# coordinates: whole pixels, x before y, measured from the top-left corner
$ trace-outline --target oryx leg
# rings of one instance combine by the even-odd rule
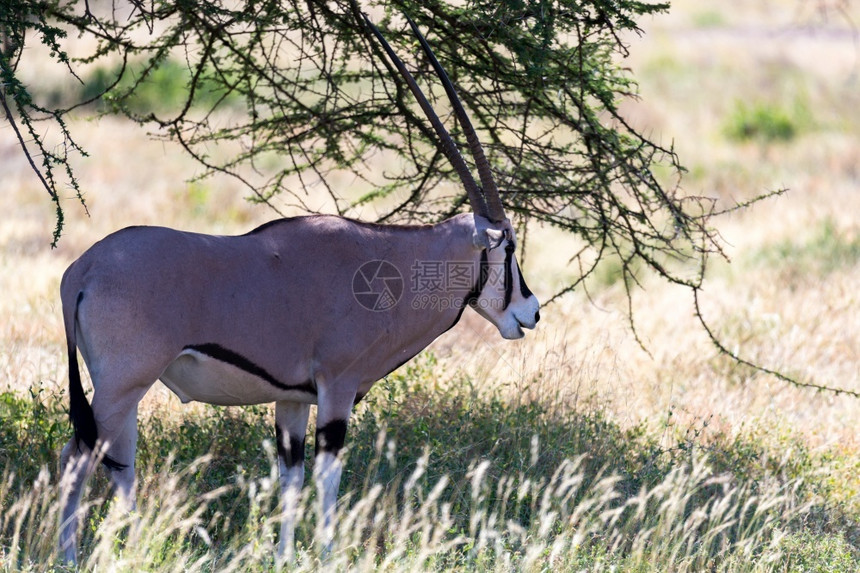
[[[277,556],[279,561],[291,561],[294,553],[294,538],[298,504],[304,480],[304,446],[310,407],[308,404],[282,401],[276,403],[275,416],[277,447],[279,461],[281,522],[280,539]]]
[[[73,436],[62,449],[60,459],[60,494],[62,509],[59,536],[59,548],[65,562],[73,564],[77,562],[77,530],[79,518],[77,514],[84,488],[95,467],[95,462],[86,446],[79,446],[77,441]]]
[[[329,391],[323,387],[319,387],[316,434],[314,475],[319,503],[319,521],[317,537],[322,544],[324,554],[329,552],[334,539],[337,497],[342,471],[342,461],[339,454],[344,445],[348,421],[354,402],[356,394],[354,389],[348,390],[348,383]]]
[[[134,471],[137,436],[137,405],[151,384],[144,387],[119,384],[112,387],[96,387],[92,404],[100,443],[106,443],[107,447],[104,453],[125,467],[121,469],[109,470],[118,502],[130,510],[135,508]],[[59,542],[65,561],[76,563],[77,541],[77,530],[80,518],[78,510],[85,485],[97,465],[92,453],[87,446],[73,437],[61,451],[61,473],[64,487],[61,496],[62,510]]]

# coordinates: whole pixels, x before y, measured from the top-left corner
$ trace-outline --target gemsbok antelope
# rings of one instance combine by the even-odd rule
[[[479,188],[447,131],[406,68],[367,16],[367,24],[417,99],[464,184],[473,211],[433,225],[407,226],[370,224],[333,216],[307,216],[275,220],[241,236],[213,236],[157,227],[130,227],[112,234],[91,247],[67,269],[62,279],[61,294],[69,362],[70,417],[75,433],[62,450],[61,463],[66,482],[60,528],[60,549],[67,561],[76,562],[80,497],[101,446],[117,495],[133,509],[138,402],[158,379],[184,402],[199,401],[219,405],[247,405],[274,402],[281,499],[280,559],[291,557],[295,525],[295,505],[304,481],[304,445],[310,405],[317,404],[314,478],[320,498],[320,543],[327,548],[333,540],[336,502],[342,467],[339,457],[352,408],[378,380],[399,367],[456,324],[467,305],[497,327],[504,339],[519,339],[539,321],[539,302],[527,287],[514,256],[517,240],[477,136],[446,74],[413,22],[409,22],[443,85],[467,139],[480,176]],[[90,373],[94,390],[91,406],[83,390],[77,357],[78,349]]]

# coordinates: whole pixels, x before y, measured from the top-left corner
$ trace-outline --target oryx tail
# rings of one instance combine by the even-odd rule
[[[70,402],[69,415],[74,431],[75,439],[79,445],[81,441],[91,450],[95,450],[98,434],[94,413],[83,389],[77,357],[77,343],[76,339],[78,308],[85,293],[79,292],[73,307],[64,309],[64,316],[69,365],[69,396]],[[123,469],[125,465],[118,462],[105,454],[101,462],[111,470]]]
[[[409,22],[447,92],[467,140],[482,183],[478,186],[458,148],[407,68],[366,16],[366,23],[421,106],[438,137],[440,147],[461,178],[473,210],[432,225],[377,225],[326,215],[280,219],[238,236],[208,235],[159,227],[132,227],[113,233],[82,254],[63,275],[61,294],[69,358],[70,417],[75,431],[59,457],[69,483],[61,515],[60,546],[67,562],[75,562],[81,494],[94,464],[70,464],[81,453],[86,460],[103,440],[111,457],[103,457],[119,497],[134,509],[138,403],[158,379],[183,402],[196,401],[227,406],[274,403],[282,513],[278,564],[292,553],[299,496],[304,482],[305,439],[311,405],[317,405],[314,474],[319,499],[318,539],[322,548],[330,548],[334,538],[337,494],[342,472],[342,450],[352,409],[374,385],[456,324],[467,306],[494,325],[505,339],[519,339],[540,320],[538,301],[526,285],[515,258],[517,233],[505,214],[490,164],[451,82],[415,25]],[[89,372],[94,392],[90,403],[81,384],[78,350]]]

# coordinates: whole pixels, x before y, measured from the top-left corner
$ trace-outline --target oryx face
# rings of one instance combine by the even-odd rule
[[[533,329],[539,320],[539,302],[527,285],[518,265],[515,254],[517,245],[515,232],[509,220],[498,223],[486,222],[486,228],[476,216],[476,244],[483,249],[481,262],[483,286],[478,297],[471,304],[472,308],[498,328],[502,337],[506,339],[518,339],[524,336],[523,328]]]

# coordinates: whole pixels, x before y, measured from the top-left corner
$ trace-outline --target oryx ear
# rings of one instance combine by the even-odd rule
[[[493,250],[501,245],[505,239],[505,231],[491,228],[486,228],[484,229],[478,229],[473,236],[473,240],[476,246],[483,249]]]

